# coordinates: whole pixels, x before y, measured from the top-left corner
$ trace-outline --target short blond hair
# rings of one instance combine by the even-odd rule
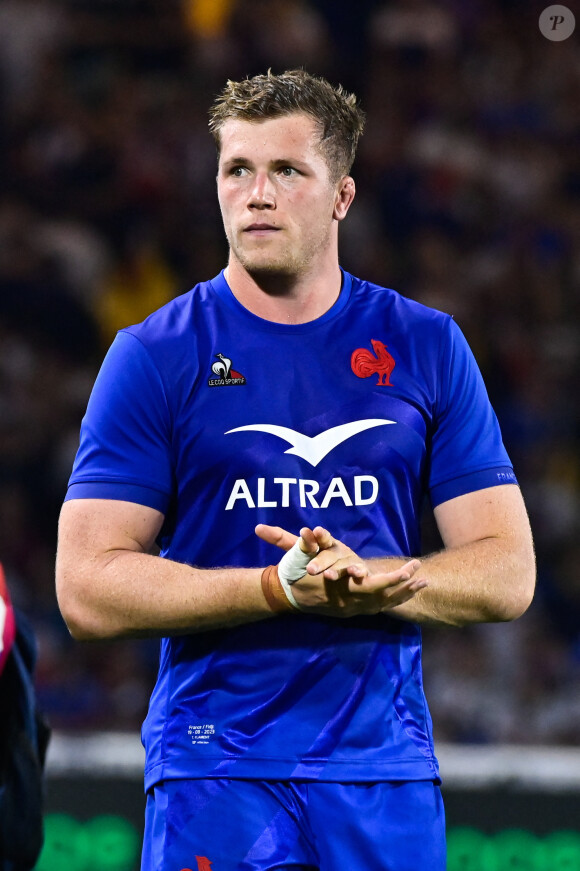
[[[219,156],[221,145],[221,129],[227,120],[234,119],[258,122],[264,120],[301,112],[313,117],[320,129],[320,146],[328,165],[333,182],[350,173],[355,157],[359,138],[364,128],[365,116],[358,104],[356,96],[347,92],[341,85],[335,87],[323,78],[314,76],[301,69],[293,69],[277,75],[268,70],[266,75],[259,75],[236,82],[229,80],[210,109],[209,128],[215,140]]]

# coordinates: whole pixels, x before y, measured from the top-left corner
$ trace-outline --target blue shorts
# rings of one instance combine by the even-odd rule
[[[446,863],[444,810],[439,786],[430,781],[364,784],[269,782],[219,779],[170,781],[157,785],[148,795],[141,871],[311,871],[445,871]]]

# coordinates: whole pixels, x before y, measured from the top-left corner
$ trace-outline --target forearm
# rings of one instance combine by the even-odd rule
[[[533,555],[528,548],[514,548],[513,543],[497,538],[489,538],[450,548],[423,558],[418,574],[428,580],[428,585],[417,592],[412,599],[385,612],[402,619],[420,623],[435,623],[460,626],[471,623],[508,621],[518,618],[529,606],[533,593],[535,570]],[[370,560],[369,565],[373,571],[386,570],[392,561]]]
[[[241,624],[271,617],[272,613],[265,600],[260,583],[261,570],[232,568],[200,569],[148,554],[125,550],[111,552],[87,565],[66,564],[64,560],[57,561],[57,589],[62,612],[73,636],[82,640],[129,637],[158,636],[196,632]]]

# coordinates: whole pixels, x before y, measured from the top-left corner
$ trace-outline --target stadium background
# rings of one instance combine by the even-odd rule
[[[425,631],[425,681],[447,779],[452,869],[580,869],[580,353],[580,8],[568,0],[579,26],[566,41],[544,38],[537,19],[548,3],[531,0],[356,0],[1,0],[0,13],[0,554],[15,601],[31,617],[39,645],[38,696],[56,734],[49,763],[47,843],[40,865],[43,871],[132,871],[143,806],[138,732],[156,670],[157,644],[150,642],[79,645],[70,640],[55,603],[53,573],[57,518],[78,439],[79,424],[96,371],[116,328],[138,321],[165,301],[220,270],[226,253],[215,194],[215,154],[206,126],[207,107],[226,79],[301,65],[357,92],[369,119],[356,164],[357,202],[341,230],[344,267],[454,315],[470,341],[483,371],[531,514],[538,556],[538,593],[531,609],[517,624]]]

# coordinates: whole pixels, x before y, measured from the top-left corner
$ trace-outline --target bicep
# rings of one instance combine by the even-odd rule
[[[56,592],[60,610],[73,636],[80,639],[113,637],[130,628],[130,615],[136,604],[147,598],[142,588],[143,560],[147,559],[163,522],[163,516],[159,511],[139,504],[106,499],[72,499],[65,502],[61,511],[56,564]]]
[[[434,516],[445,548],[455,548],[480,540],[494,538],[508,540],[528,551],[533,551],[529,521],[521,492],[517,485],[507,484],[482,489],[456,497],[440,504],[434,510]]]
[[[58,558],[64,562],[88,560],[92,561],[106,558],[107,554],[124,550],[145,553],[151,552],[163,524],[164,516],[160,511],[140,504],[118,500],[104,499],[73,499],[64,503],[61,512],[59,528]]]

